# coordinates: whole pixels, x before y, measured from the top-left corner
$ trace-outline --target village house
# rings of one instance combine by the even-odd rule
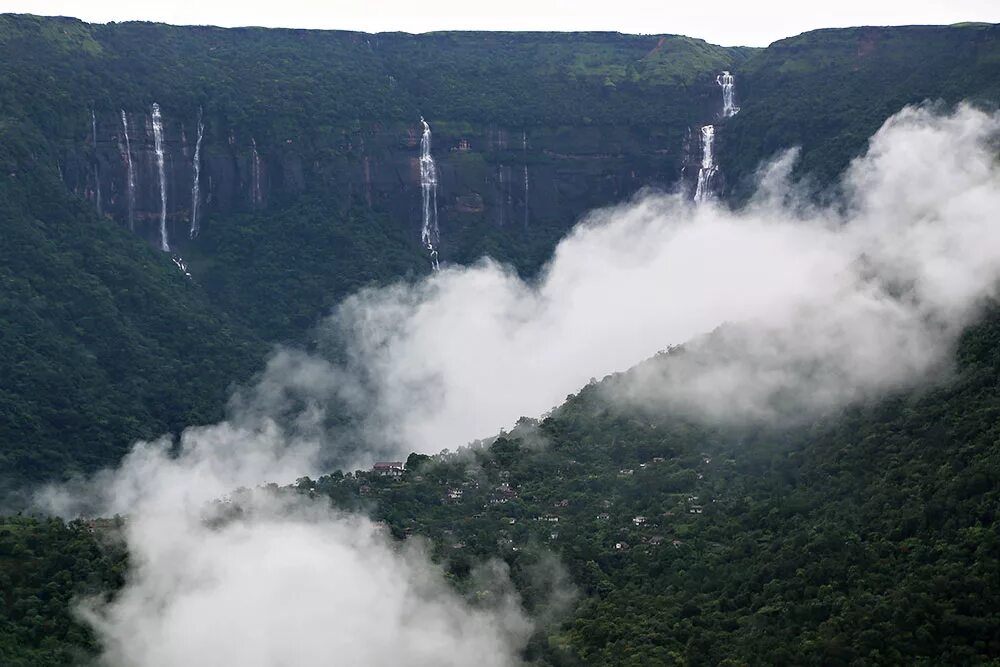
[[[372,473],[381,476],[399,477],[403,475],[405,468],[403,462],[376,462],[372,468]]]

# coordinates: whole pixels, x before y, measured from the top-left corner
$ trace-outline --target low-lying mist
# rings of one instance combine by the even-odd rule
[[[1000,227],[994,219],[1000,200],[995,141],[1000,117],[962,106],[948,115],[910,107],[889,120],[845,173],[837,200],[825,206],[811,204],[788,178],[797,153],[791,150],[762,169],[757,194],[747,206],[734,211],[719,205],[693,206],[679,196],[646,194],[629,203],[592,213],[559,245],[539,281],[528,285],[506,268],[486,259],[472,267],[452,267],[419,283],[362,292],[348,299],[325,325],[335,339],[345,341],[349,361],[343,368],[358,393],[366,439],[376,446],[430,452],[488,434],[520,415],[535,416],[553,407],[590,379],[625,369],[669,346],[688,343],[686,353],[646,369],[615,397],[689,412],[712,419],[769,419],[810,414],[922,380],[947,366],[956,338],[995,290],[1000,272]]]
[[[946,371],[957,337],[995,290],[1000,271],[1000,175],[996,160],[1000,116],[962,107],[948,114],[911,107],[891,118],[844,175],[836,203],[819,206],[799,196],[788,175],[795,153],[787,153],[762,170],[758,194],[736,212],[719,205],[694,206],[675,195],[650,194],[588,216],[559,246],[543,274],[530,284],[489,259],[470,267],[450,267],[415,283],[363,291],[346,300],[320,328],[329,357],[288,349],[276,352],[257,383],[234,396],[226,423],[185,430],[177,453],[167,441],[138,444],[118,469],[81,484],[49,489],[39,496],[44,506],[61,514],[126,512],[131,571],[125,588],[112,603],[87,602],[80,608],[106,646],[104,661],[110,665],[275,664],[323,663],[444,665],[514,663],[532,628],[513,593],[494,597],[490,607],[475,606],[449,590],[442,572],[418,546],[393,544],[363,517],[338,513],[312,502],[256,493],[252,511],[231,522],[206,521],[211,501],[241,487],[317,473],[324,459],[368,463],[372,456],[452,448],[554,407],[593,377],[624,370],[670,346],[685,347],[617,383],[608,398],[713,419],[746,420],[797,418],[940,376]]]

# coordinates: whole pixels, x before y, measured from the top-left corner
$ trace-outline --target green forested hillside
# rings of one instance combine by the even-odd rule
[[[512,126],[574,123],[585,118],[598,124],[615,123],[626,117],[639,124],[654,120],[664,112],[645,96],[650,85],[673,89],[694,83],[694,77],[741,61],[754,49],[724,48],[682,36],[637,36],[614,33],[433,33],[422,35],[246,28],[177,27],[145,23],[90,25],[76,20],[0,14],[0,45],[6,56],[0,75],[9,87],[2,110],[69,134],[75,124],[85,132],[87,116],[78,114],[80,107],[108,104],[114,109],[158,101],[163,107],[196,111],[199,105],[226,115],[235,128],[253,130],[261,141],[290,130],[338,136],[343,122],[411,120],[415,109],[430,118],[508,123]]]
[[[857,152],[881,121],[903,104],[928,98],[996,100],[1000,43],[995,25],[816,31],[760,49],[723,48],[679,36],[632,36],[608,33],[435,33],[421,36],[296,30],[185,28],[140,23],[89,25],[75,20],[4,15],[0,19],[0,148],[4,215],[1,219],[4,267],[18,286],[6,291],[0,329],[18,342],[2,349],[9,372],[0,377],[0,412],[5,418],[0,450],[19,475],[42,478],[106,464],[137,435],[149,435],[216,416],[229,383],[250,374],[267,342],[302,339],[313,323],[353,289],[427,271],[419,243],[419,189],[412,180],[416,138],[409,133],[421,114],[433,119],[441,182],[442,253],[447,262],[468,262],[485,253],[511,263],[528,276],[541,266],[560,237],[587,208],[617,202],[644,185],[668,187],[678,181],[688,130],[715,119],[721,97],[713,76],[724,67],[735,72],[741,113],[719,129],[717,154],[730,191],[741,197],[753,167],[777,150],[801,143],[804,167],[823,183]],[[120,113],[129,110],[140,179],[140,225],[157,228],[158,198],[144,114],[156,100],[166,115],[172,238],[194,273],[194,285],[124,232]],[[187,237],[191,144],[199,112],[206,122],[204,230],[195,242]],[[250,142],[260,150],[269,189],[263,208],[249,194]],[[104,185],[103,219],[93,216],[98,185]]]
[[[965,336],[959,354],[961,368],[956,378],[935,388],[899,394],[873,406],[858,406],[796,428],[715,428],[670,414],[641,412],[606,403],[601,386],[623,381],[619,375],[587,387],[540,423],[527,419],[493,441],[432,457],[412,455],[400,480],[358,471],[300,480],[289,492],[330,499],[339,507],[364,510],[387,524],[397,539],[426,535],[459,589],[477,594],[468,577],[473,565],[493,557],[506,561],[527,609],[541,619],[550,617],[554,581],[540,582],[532,573],[548,552],[566,566],[576,597],[570,607],[540,626],[524,654],[530,665],[843,665],[876,664],[955,665],[995,664],[1000,657],[1000,473],[998,435],[1000,420],[1000,317],[995,313]],[[0,572],[10,580],[0,628],[0,653],[12,664],[65,664],[66,655],[94,651],[93,638],[64,611],[72,592],[116,589],[123,555],[107,545],[108,531],[74,523],[14,521],[0,524]],[[57,546],[67,539],[81,553],[71,568]]]
[[[6,163],[0,185],[0,447],[0,490],[35,483],[62,474],[87,472],[116,463],[133,439],[152,436],[220,418],[231,383],[247,379],[257,368],[267,346],[208,302],[203,291],[161,255],[124,230],[104,223],[50,177]]]
[[[582,598],[562,628],[549,630],[533,644],[532,655],[544,664],[718,665],[993,664],[1000,658],[1000,501],[1000,319],[995,312],[986,323],[971,330],[962,342],[960,375],[942,387],[897,395],[872,407],[855,406],[806,426],[790,429],[723,429],[708,427],[667,414],[640,413],[605,404],[599,386],[590,386],[522,437],[517,430],[474,452],[438,457],[396,483],[363,475],[343,479],[339,475],[304,484],[347,504],[370,500],[396,533],[435,536],[439,556],[460,576],[474,560],[501,554],[525,587],[529,565],[547,548],[561,556]],[[528,589],[528,604],[539,603],[538,592]]]
[[[0,270],[5,288],[0,297],[0,460],[10,481],[35,481],[112,464],[133,440],[218,418],[230,384],[245,379],[259,366],[268,342],[299,339],[339,300],[359,287],[428,271],[409,210],[419,205],[419,194],[394,207],[360,203],[345,181],[360,163],[349,144],[357,127],[373,142],[370,128],[394,121],[415,122],[420,114],[469,123],[613,124],[628,114],[642,114],[646,122],[669,122],[677,134],[697,114],[684,92],[695,78],[742,59],[750,50],[720,48],[682,37],[569,34],[455,33],[423,36],[289,30],[184,28],[142,23],[90,25],[71,19],[2,15],[0,19],[0,206]],[[195,278],[187,282],[166,258],[130,236],[120,214],[127,194],[109,172],[123,168],[120,110],[131,113],[132,155],[139,176],[137,224],[157,228],[158,193],[142,114],[155,100],[166,110],[169,182],[187,176],[195,120],[203,113],[207,127],[205,193],[205,228],[197,244],[186,241],[187,210],[171,212],[172,234]],[[560,206],[580,211],[593,203],[580,185],[552,206],[558,225],[510,229],[483,224],[477,217],[451,221],[451,261],[468,261],[486,253],[537,269],[574,216],[557,214]],[[278,183],[278,167],[302,165],[301,189],[269,193],[267,209],[236,204],[214,210],[211,176],[246,187],[244,169],[227,150],[236,135],[245,144],[253,138]],[[383,168],[388,189],[397,188],[412,149]],[[173,184],[169,193],[172,207],[191,201],[185,185]],[[493,173],[494,166],[479,162],[470,181]],[[96,212],[94,187],[103,185],[103,217]],[[102,180],[96,183],[77,174],[81,169]]]
[[[81,624],[71,608],[75,602],[89,596],[106,594],[123,585],[128,559],[122,544],[112,533],[121,523],[112,521],[62,523],[58,520],[0,517],[0,662],[11,667],[34,667],[42,665],[68,665],[87,664],[99,648],[93,633]]]
[[[725,49],[682,37],[573,34],[444,33],[421,36],[247,29],[177,28],[148,24],[92,26],[71,20],[0,16],[0,485],[0,491],[115,464],[132,440],[218,419],[231,384],[251,377],[273,340],[300,340],[323,311],[353,289],[427,271],[408,212],[418,200],[406,182],[415,146],[405,127],[420,113],[440,119],[443,214],[451,225],[451,261],[464,262],[488,252],[531,274],[575,219],[568,212],[611,201],[641,183],[623,174],[662,175],[685,161],[679,149],[687,129],[715,119],[715,70],[732,68],[742,112],[719,128],[718,155],[733,199],[745,196],[753,167],[780,148],[803,146],[802,170],[824,186],[899,106],[928,99],[1000,100],[1000,41],[996,25],[809,32],[762,50]],[[459,590],[468,590],[471,565],[496,556],[508,563],[529,612],[542,611],[550,595],[529,572],[551,550],[566,567],[579,598],[565,614],[538,629],[524,657],[538,665],[997,664],[1000,659],[1000,431],[1000,319],[995,312],[962,339],[957,376],[933,387],[850,408],[799,428],[718,428],[670,414],[637,412],[604,402],[599,386],[588,386],[542,422],[527,421],[491,442],[429,458],[413,455],[401,480],[341,471],[287,489],[371,513],[400,538],[427,535]],[[81,172],[108,165],[88,140],[92,110],[113,122],[123,107],[139,115],[155,100],[176,115],[171,136],[178,156],[201,107],[209,124],[206,155],[245,181],[246,155],[226,152],[228,132],[254,138],[272,169],[303,167],[301,191],[275,191],[265,207],[207,208],[204,235],[181,246],[194,281],[109,214],[98,215]],[[127,558],[110,525],[14,517],[0,521],[0,663],[14,665],[74,664],[95,656],[95,638],[70,611],[74,597],[120,588]],[[495,181],[519,159],[532,173],[532,225],[499,223],[485,212],[509,195]],[[364,191],[365,157],[382,161],[382,196]],[[479,152],[457,149],[467,135],[491,146]],[[533,129],[531,149],[517,145],[521,127]]]
[[[963,24],[954,26],[867,27],[820,30],[781,40],[758,52],[737,69],[743,110],[727,127],[720,146],[720,162],[738,196],[746,196],[751,186],[750,177],[761,157],[796,145],[802,148],[801,172],[811,175],[819,185],[830,182],[861,149],[886,118],[904,106],[926,101],[953,104],[963,100],[995,107],[1000,101],[1000,26],[985,24]]]

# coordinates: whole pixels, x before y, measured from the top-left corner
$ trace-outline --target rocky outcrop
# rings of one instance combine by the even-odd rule
[[[570,225],[587,210],[618,202],[645,186],[668,188],[677,184],[683,157],[683,132],[671,133],[668,128],[614,127],[499,127],[440,120],[433,122],[435,137],[434,153],[439,172],[438,200],[442,227],[485,221],[499,226]],[[309,191],[320,191],[343,202],[385,211],[402,224],[420,228],[419,124],[373,123],[343,131],[336,142],[326,145],[286,137],[266,141],[239,134],[207,117],[201,151],[200,221],[203,229],[227,222],[232,214],[261,211]],[[96,146],[91,135],[79,137],[59,167],[67,186],[96,205],[99,185],[102,215],[118,223],[128,225],[128,181],[120,112],[96,113]],[[189,234],[192,202],[193,158],[197,118],[178,117],[163,109],[168,231],[175,247],[190,243]],[[135,175],[134,230],[155,245],[159,240],[160,195],[149,113],[131,110],[127,114]]]

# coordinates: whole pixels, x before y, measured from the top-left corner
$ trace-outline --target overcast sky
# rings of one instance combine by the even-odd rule
[[[803,0],[719,0],[709,3],[687,0],[495,0],[487,3],[481,0],[221,0],[141,2],[134,0],[0,0],[0,11],[71,16],[94,22],[145,20],[181,24],[206,24],[224,26],[257,26],[417,32],[464,29],[489,30],[613,30],[631,33],[673,33],[703,38],[716,44],[764,46],[775,40],[816,28],[862,25],[943,24],[967,21],[1000,22],[1000,0],[840,0],[820,3]]]

